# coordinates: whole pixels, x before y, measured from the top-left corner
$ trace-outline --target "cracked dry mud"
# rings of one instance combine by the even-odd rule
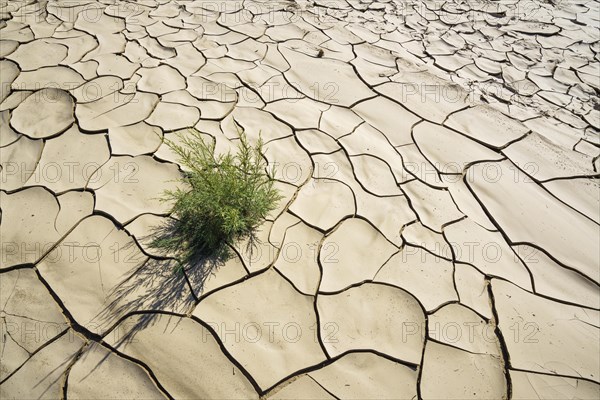
[[[600,397],[600,220],[599,1],[546,1],[534,0],[484,1],[316,0],[312,1],[224,0],[46,0],[0,1],[0,178],[1,237],[0,284],[0,398],[147,399],[155,398],[226,399],[596,399]],[[235,257],[221,264],[189,267],[176,274],[174,260],[148,246],[154,228],[169,221],[169,204],[157,201],[163,190],[174,188],[182,168],[163,140],[194,126],[223,153],[237,146],[239,125],[253,142],[261,132],[284,199],[258,230],[260,242],[250,255],[244,242],[235,244]]]

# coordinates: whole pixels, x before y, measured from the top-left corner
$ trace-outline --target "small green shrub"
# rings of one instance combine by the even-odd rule
[[[161,249],[175,255],[183,265],[193,265],[199,260],[214,257],[227,257],[229,253],[229,245],[238,240],[252,237],[254,232],[270,211],[274,210],[282,197],[274,186],[274,168],[267,174],[266,163],[263,157],[263,143],[260,137],[256,146],[251,145],[243,132],[239,132],[240,139],[237,152],[215,155],[215,146],[213,142],[207,144],[198,130],[191,130],[188,135],[178,134],[180,144],[166,139],[166,144],[179,156],[181,164],[189,169],[181,179],[184,188],[164,192],[164,201],[174,201],[172,215],[175,219],[171,226],[162,230],[152,243],[153,247]]]

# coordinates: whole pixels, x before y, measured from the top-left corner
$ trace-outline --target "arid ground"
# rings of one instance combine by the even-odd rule
[[[0,398],[5,399],[488,399],[598,399],[600,395],[600,3],[596,0],[404,1],[396,0],[193,0],[90,1],[82,0],[0,1],[0,209]],[[241,129],[254,144],[260,136],[265,142],[264,158],[276,169],[277,186],[284,198],[259,229],[257,243],[231,243],[235,257],[222,262],[209,259],[180,269],[173,258],[150,245],[157,228],[172,221],[171,204],[160,200],[165,190],[178,187],[183,171],[165,140],[197,128],[220,155],[236,149]]]

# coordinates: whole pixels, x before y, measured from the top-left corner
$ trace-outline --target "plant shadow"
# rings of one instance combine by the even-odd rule
[[[111,329],[114,335],[120,339],[114,345],[118,346],[129,340],[132,340],[136,333],[150,326],[156,314],[189,315],[197,304],[208,279],[216,273],[236,252],[226,243],[208,253],[200,246],[191,248],[184,238],[178,220],[173,218],[166,218],[164,223],[150,229],[151,233],[124,246],[121,250],[129,250],[135,246],[144,249],[148,258],[137,270],[109,291],[107,304],[95,319],[101,326],[114,325]],[[116,315],[119,322],[123,322],[125,316],[137,315],[135,323],[122,325],[113,323]],[[178,246],[187,246],[184,255]],[[253,238],[248,242],[255,243]]]

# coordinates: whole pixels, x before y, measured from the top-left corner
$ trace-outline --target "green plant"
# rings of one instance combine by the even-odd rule
[[[239,132],[240,137],[237,152],[215,155],[215,145],[212,141],[207,145],[199,131],[190,129],[189,134],[178,133],[179,143],[169,140],[164,141],[179,156],[181,164],[187,168],[181,180],[183,188],[165,192],[162,200],[175,202],[172,209],[173,223],[157,235],[152,243],[153,247],[165,250],[176,256],[181,264],[192,265],[200,260],[212,257],[223,257],[229,255],[229,245],[238,240],[252,237],[254,232],[270,211],[274,210],[282,197],[274,186],[274,168],[267,172],[266,163],[263,157],[263,142],[259,135],[257,146],[252,146],[243,132]]]

